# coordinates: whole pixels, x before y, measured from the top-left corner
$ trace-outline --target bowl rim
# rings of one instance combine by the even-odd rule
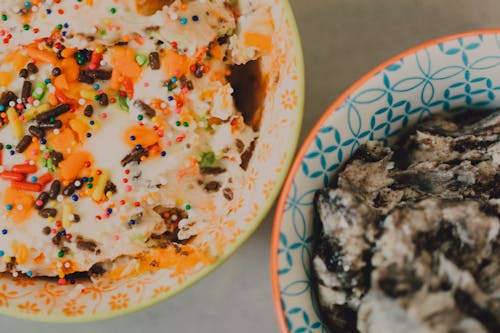
[[[435,38],[412,47],[392,57],[375,67],[352,84],[329,106],[316,123],[307,136],[297,154],[282,189],[276,208],[272,232],[270,254],[270,268],[271,284],[275,315],[278,322],[280,332],[285,333],[289,333],[290,331],[286,322],[286,317],[282,306],[280,284],[278,272],[279,262],[278,252],[280,239],[280,233],[289,192],[293,186],[293,182],[300,168],[302,161],[312,144],[319,131],[333,114],[346,100],[352,94],[377,74],[392,64],[417,52],[431,47],[443,42],[447,42],[462,38],[480,35],[496,35],[500,34],[500,28],[493,28],[489,29],[481,29],[468,31]]]
[[[96,314],[77,317],[67,317],[60,315],[36,315],[23,313],[15,309],[0,307],[0,315],[5,315],[13,318],[45,323],[64,323],[66,324],[91,322],[112,319],[118,317],[141,311],[172,298],[185,291],[203,279],[214,271],[224,263],[253,235],[273,206],[287,177],[289,169],[295,157],[293,153],[297,150],[301,131],[304,113],[305,89],[305,68],[302,44],[295,16],[289,0],[279,0],[284,9],[285,17],[289,20],[292,36],[291,38],[294,42],[290,52],[296,56],[297,78],[295,85],[297,88],[298,98],[298,102],[293,111],[296,113],[296,125],[289,138],[292,145],[292,149],[286,157],[281,171],[276,177],[276,182],[266,203],[260,207],[260,211],[242,237],[228,247],[223,255],[215,262],[206,268],[187,279],[180,288],[170,293],[166,293],[153,299],[135,306],[130,306],[124,310],[100,312]]]

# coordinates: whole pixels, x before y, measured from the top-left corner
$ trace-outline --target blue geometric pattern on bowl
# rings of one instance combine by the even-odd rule
[[[295,176],[291,190],[288,195],[280,232],[280,243],[278,253],[278,273],[282,307],[290,332],[296,333],[309,332],[327,332],[320,320],[318,308],[311,283],[312,235],[312,213],[314,192],[329,184],[337,169],[364,142],[375,139],[390,142],[403,128],[415,123],[427,115],[442,111],[451,112],[461,108],[494,108],[500,106],[500,34],[484,34],[449,40],[420,50],[395,62],[376,74],[344,100],[342,105],[330,115],[316,134],[303,159],[299,170]]]

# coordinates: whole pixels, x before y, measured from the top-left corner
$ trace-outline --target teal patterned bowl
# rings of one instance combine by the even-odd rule
[[[500,30],[494,30],[469,32],[432,41],[407,51],[389,60],[366,75],[345,92],[326,112],[309,135],[295,160],[281,195],[276,212],[271,251],[271,274],[275,308],[281,331],[297,333],[310,332],[328,332],[320,319],[311,279],[313,198],[316,191],[328,185],[340,165],[349,158],[360,145],[369,140],[390,140],[398,135],[402,129],[415,123],[428,115],[439,112],[453,112],[459,109],[495,108],[500,106]]]

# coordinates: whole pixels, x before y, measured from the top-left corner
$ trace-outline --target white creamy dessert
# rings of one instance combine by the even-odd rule
[[[488,112],[470,111],[450,118],[437,116],[431,117],[402,137],[394,148],[385,147],[380,142],[370,142],[362,146],[346,164],[332,188],[320,190],[315,197],[316,242],[313,264],[317,280],[317,290],[324,321],[333,332],[390,333],[500,332],[500,167],[497,157],[500,140],[500,111]]]
[[[273,27],[269,8],[244,1],[151,1],[146,3],[122,0],[37,0],[29,2],[8,0],[0,3],[0,36],[3,40],[0,56],[0,142],[3,146],[0,179],[0,271],[18,275],[58,277],[61,284],[73,273],[88,272],[95,276],[109,270],[116,277],[151,269],[166,268],[175,261],[184,260],[194,266],[197,262],[214,260],[220,252],[216,241],[208,248],[195,241],[206,225],[219,218],[231,214],[231,202],[241,197],[246,177],[246,167],[258,136],[257,120],[241,113],[235,106],[230,76],[232,67],[256,61],[269,51]]]

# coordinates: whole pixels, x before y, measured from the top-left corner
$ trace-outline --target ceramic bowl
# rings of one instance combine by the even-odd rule
[[[500,104],[500,30],[470,32],[435,40],[409,50],[389,60],[370,72],[351,87],[326,111],[307,138],[296,158],[279,199],[272,238],[271,259],[272,285],[276,312],[282,332],[327,332],[320,319],[311,279],[312,275],[310,263],[312,255],[313,225],[313,198],[316,191],[328,185],[341,164],[348,159],[359,146],[367,141],[376,139],[390,141],[404,128],[431,114],[439,112],[452,112],[459,109],[497,108]]]
[[[269,80],[259,140],[248,170],[248,179],[244,199],[234,203],[236,212],[230,219],[224,218],[214,221],[209,232],[223,242],[223,254],[215,262],[204,265],[200,264],[194,270],[182,275],[176,275],[170,270],[163,270],[133,278],[129,278],[116,281],[104,280],[94,283],[86,283],[80,286],[59,286],[57,282],[39,279],[15,279],[5,276],[0,276],[0,313],[27,319],[55,322],[72,322],[105,319],[134,312],[171,297],[190,286],[212,271],[231,255],[256,229],[271,207],[279,192],[293,158],[302,121],[304,89],[303,63],[300,42],[293,14],[287,0],[259,0],[271,5],[276,31],[273,41],[273,48],[266,61]]]

